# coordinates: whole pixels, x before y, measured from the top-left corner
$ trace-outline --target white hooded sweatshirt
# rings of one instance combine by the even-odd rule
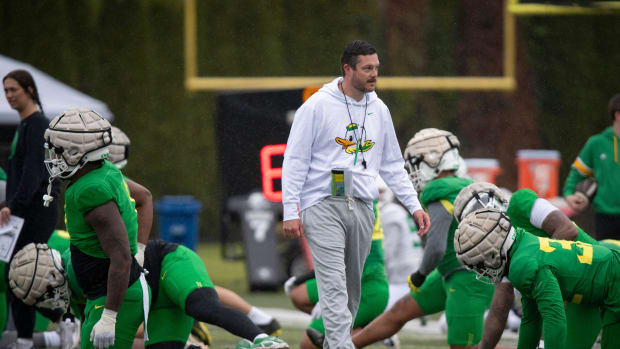
[[[331,170],[335,168],[349,168],[352,172],[352,196],[362,200],[372,209],[372,201],[378,199],[378,192],[375,182],[375,176],[380,175],[397,197],[411,213],[421,209],[417,194],[404,167],[404,162],[388,108],[377,96],[375,92],[366,93],[360,102],[346,96],[339,90],[338,84],[342,82],[342,78],[337,78],[324,86],[307,100],[296,112],[288,140],[284,156],[282,182],[283,193],[284,221],[300,218],[298,210],[303,210],[316,204],[324,198],[331,195]],[[361,140],[361,147],[354,166],[356,140]],[[366,170],[361,163],[365,160],[367,166]]]

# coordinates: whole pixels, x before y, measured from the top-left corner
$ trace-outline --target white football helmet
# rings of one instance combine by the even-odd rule
[[[461,221],[454,235],[454,245],[456,256],[460,263],[477,273],[477,279],[495,284],[501,282],[505,272],[509,253],[515,238],[515,231],[508,217],[502,212],[493,208],[483,208],[473,212]]]
[[[439,175],[443,171],[457,171],[461,162],[458,150],[460,143],[457,137],[448,131],[432,128],[428,128],[417,132],[414,136],[408,143],[404,153],[405,162],[410,178],[418,192],[421,192],[428,183]]]
[[[124,168],[128,161],[130,142],[129,137],[121,130],[118,127],[112,126],[112,143],[108,146],[109,152],[108,160],[116,165],[120,169]]]
[[[46,155],[45,163],[51,179],[60,178],[69,178],[74,175],[76,171],[82,167],[88,162],[106,159],[109,153],[108,145],[112,142],[111,126],[108,121],[94,111],[86,109],[70,109],[55,117],[50,123],[44,135],[45,139]]]
[[[52,183],[56,178],[70,178],[88,162],[106,159],[109,153],[108,145],[112,142],[111,127],[108,121],[92,110],[79,108],[67,110],[54,118],[50,123],[44,135],[45,141],[44,145],[46,149],[44,162],[50,175],[47,194],[43,196],[44,206],[48,206],[53,199],[51,195]]]
[[[59,252],[51,248],[46,244],[40,244],[30,243],[16,253],[10,264],[9,273],[9,285],[13,293],[27,305],[35,305],[41,308],[52,309],[62,309],[66,311],[69,305],[70,293],[61,258]]]
[[[509,200],[506,196],[505,192],[493,184],[488,182],[477,182],[469,185],[461,190],[454,201],[454,215],[457,221],[459,222],[477,209],[484,208],[495,208],[503,212],[507,211]]]

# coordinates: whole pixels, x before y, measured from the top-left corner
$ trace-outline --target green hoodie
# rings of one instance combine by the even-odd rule
[[[594,208],[597,213],[612,215],[620,215],[620,160],[619,137],[614,132],[612,127],[608,127],[601,133],[590,137],[574,162],[565,183],[563,192],[564,196],[572,195],[578,182],[592,175],[598,183],[598,188],[593,203]]]

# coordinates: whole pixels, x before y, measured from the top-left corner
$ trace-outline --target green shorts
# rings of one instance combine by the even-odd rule
[[[485,312],[490,306],[494,290],[494,285],[487,284],[477,280],[475,273],[463,270],[455,272],[445,281],[438,271],[434,270],[426,279],[416,295],[413,291],[411,294],[423,312],[428,315],[445,310],[448,328],[448,345],[475,346],[481,339]]]
[[[140,325],[144,320],[143,298],[142,287],[139,278],[127,290],[125,296],[117,315],[116,322],[115,343],[114,348],[125,348],[129,349],[132,347],[135,335]],[[105,296],[92,300],[87,300],[85,310],[85,319],[81,329],[81,349],[90,349],[94,348],[93,344],[90,340],[90,335],[93,327],[99,321],[105,305],[106,297]],[[149,298],[150,296],[150,288],[149,290]]]
[[[147,346],[163,342],[175,341],[186,342],[190,334],[194,321],[194,319],[186,314],[183,309],[174,304],[163,294],[159,294],[156,304],[151,309],[149,313],[148,328],[149,340],[144,344]]]
[[[184,311],[186,298],[190,293],[196,289],[204,287],[214,288],[214,285],[209,276],[202,260],[196,253],[184,246],[179,245],[177,249],[164,257],[161,267],[161,274],[159,288],[159,297],[163,293],[175,304]]]
[[[187,342],[194,320],[185,313],[185,305],[187,296],[196,289],[204,287],[215,288],[209,276],[202,260],[195,252],[183,246],[179,246],[176,250],[166,255],[162,262],[159,284],[159,293],[155,304],[150,309],[148,326],[149,340],[146,346],[161,342],[176,341]]]
[[[358,310],[353,324],[353,328],[361,328],[365,326],[373,320],[384,311],[388,301],[389,295],[389,287],[387,277],[381,277],[380,271],[383,270],[383,275],[386,275],[382,264],[381,270],[377,270],[378,277],[364,278],[362,284],[360,302]],[[311,279],[306,282],[307,289],[309,298],[314,305],[318,302],[318,292],[315,279]],[[322,317],[311,321],[309,327],[314,329],[324,334],[325,332]]]

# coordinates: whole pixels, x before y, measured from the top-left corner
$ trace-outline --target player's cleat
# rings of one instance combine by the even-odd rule
[[[198,345],[194,344],[189,344],[185,346],[184,349],[202,349],[202,347]]]
[[[310,341],[315,347],[319,348],[323,348],[324,339],[324,335],[320,332],[315,329],[311,328],[307,328],[306,330],[306,334]]]
[[[191,331],[191,334],[197,339],[206,345],[211,345],[213,342],[211,335],[205,323],[199,321],[195,321]]]
[[[269,336],[256,339],[255,340],[251,348],[254,349],[289,349],[289,345],[278,337]]]
[[[257,325],[258,328],[266,334],[270,336],[275,336],[273,337],[279,336],[282,334],[282,330],[281,326],[278,321],[274,318],[267,324],[263,325]]]
[[[236,345],[234,349],[251,349],[252,347],[252,342],[249,341],[245,339],[243,339]]]

